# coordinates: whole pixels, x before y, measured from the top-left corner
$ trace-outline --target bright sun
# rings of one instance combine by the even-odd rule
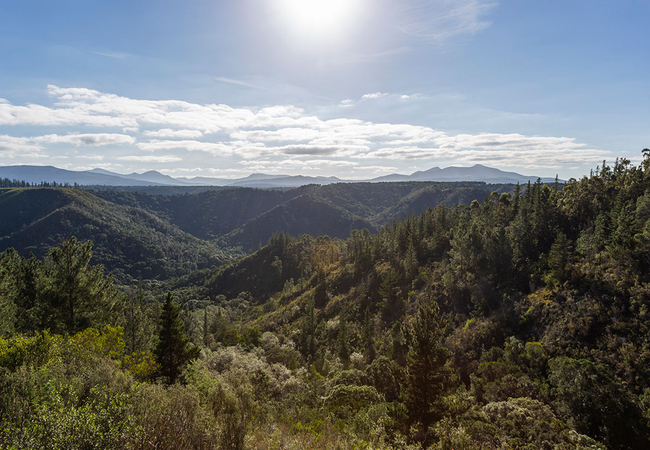
[[[362,0],[277,0],[281,8],[281,12],[290,27],[304,37],[319,38],[319,39],[333,37],[345,30],[360,12]]]

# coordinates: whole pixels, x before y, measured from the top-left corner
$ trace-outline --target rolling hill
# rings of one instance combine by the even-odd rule
[[[31,251],[40,258],[52,247],[73,236],[80,240],[91,240],[95,243],[94,262],[103,264],[121,280],[132,278],[163,279],[223,263],[232,256],[254,251],[268,242],[275,233],[282,232],[297,236],[304,234],[346,239],[354,229],[364,229],[375,232],[393,221],[422,212],[441,203],[452,205],[484,200],[496,187],[501,192],[512,190],[512,185],[487,185],[483,183],[412,183],[344,183],[325,185],[309,185],[287,190],[272,190],[231,187],[195,191],[196,187],[173,187],[168,186],[99,188],[94,190],[62,188],[12,188],[0,190],[0,251],[13,247],[26,257]]]
[[[511,192],[514,185],[490,185],[476,182],[448,183],[406,182],[402,183],[342,183],[326,185],[309,185],[287,190],[271,190],[247,188],[225,188],[194,192],[195,188],[176,188],[175,192],[181,192],[186,189],[188,194],[161,195],[152,193],[159,191],[165,192],[167,188],[144,188],[145,192],[104,189],[91,191],[96,195],[108,201],[125,206],[142,209],[201,239],[218,239],[223,246],[240,247],[245,251],[252,251],[267,242],[270,236],[277,232],[286,232],[294,235],[307,234],[346,238],[352,229],[365,228],[374,231],[390,223],[413,214],[418,214],[443,202],[452,205],[459,203],[469,203],[475,199],[481,202],[493,191]]]
[[[200,239],[141,209],[118,205],[101,199],[88,192],[70,189],[50,188],[29,188],[21,189],[0,190],[0,250],[12,247],[25,255],[33,253],[40,258],[52,247],[73,236],[83,241],[91,239],[94,243],[93,263],[101,263],[122,279],[130,277],[164,278],[221,263],[229,259],[229,255],[214,244]]]

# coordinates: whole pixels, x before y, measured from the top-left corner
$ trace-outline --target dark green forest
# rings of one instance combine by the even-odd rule
[[[3,213],[0,240],[5,250],[0,259],[0,447],[11,449],[53,448],[202,449],[406,448],[461,449],[649,449],[650,445],[650,152],[638,167],[624,159],[597,167],[589,177],[564,183],[493,186],[482,184],[393,183],[305,187],[300,191],[265,191],[224,189],[179,196],[126,191],[23,188],[0,191]],[[133,253],[112,256],[122,239],[132,244]],[[320,233],[326,216],[337,233]],[[309,219],[312,232],[305,235],[298,225]]]
[[[90,240],[95,243],[92,264],[101,264],[113,274],[117,283],[126,286],[134,285],[141,277],[146,285],[155,284],[201,269],[209,268],[260,248],[275,232],[285,232],[298,236],[305,234],[347,238],[353,229],[376,230],[396,219],[423,212],[427,207],[441,203],[469,203],[476,198],[485,199],[492,187],[482,183],[365,183],[324,186],[311,185],[289,190],[269,190],[246,188],[144,187],[121,188],[97,187],[60,188],[48,187],[26,187],[17,181],[18,189],[0,189],[0,252],[12,247],[27,258],[31,253],[42,259],[51,248],[74,236],[83,241]],[[513,185],[503,185],[504,190],[513,190]]]

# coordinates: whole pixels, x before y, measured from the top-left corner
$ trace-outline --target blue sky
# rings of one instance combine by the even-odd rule
[[[255,172],[340,176],[351,179],[363,179],[395,172],[406,173],[438,166],[481,164],[540,176],[580,177],[605,159],[624,157],[638,163],[643,148],[650,146],[650,37],[646,28],[650,18],[650,1],[633,1],[349,0],[75,1],[23,1],[0,3],[0,164],[50,164],[72,170],[99,167],[123,173],[153,169],[175,176],[239,177]]]

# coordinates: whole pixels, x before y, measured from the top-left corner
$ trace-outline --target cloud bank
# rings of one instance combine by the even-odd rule
[[[258,167],[283,168],[292,165],[302,168],[315,166],[346,169],[353,173],[369,173],[379,168],[394,170],[396,165],[415,162],[425,169],[430,164],[459,164],[481,163],[498,167],[557,168],[567,165],[595,164],[610,156],[609,152],[592,148],[570,137],[531,136],[514,133],[451,134],[429,127],[398,123],[379,123],[344,117],[325,120],[293,105],[277,105],[257,109],[237,108],[222,104],[199,104],[176,100],[140,100],[84,88],[64,88],[52,85],[47,88],[52,101],[49,105],[32,104],[16,105],[0,98],[0,127],[23,134],[44,127],[61,127],[67,132],[55,134],[40,134],[24,137],[0,134],[0,156],[15,158],[45,157],[53,147],[70,146],[81,152],[87,147],[105,147],[105,161],[110,162],[112,153],[119,147],[121,153],[114,156],[114,161],[123,161],[173,164],[180,170],[185,168],[180,163],[197,154],[205,154],[202,164],[206,170],[219,166],[228,169],[248,170],[253,160]],[[362,99],[377,99],[386,95],[378,92],[364,95]]]

